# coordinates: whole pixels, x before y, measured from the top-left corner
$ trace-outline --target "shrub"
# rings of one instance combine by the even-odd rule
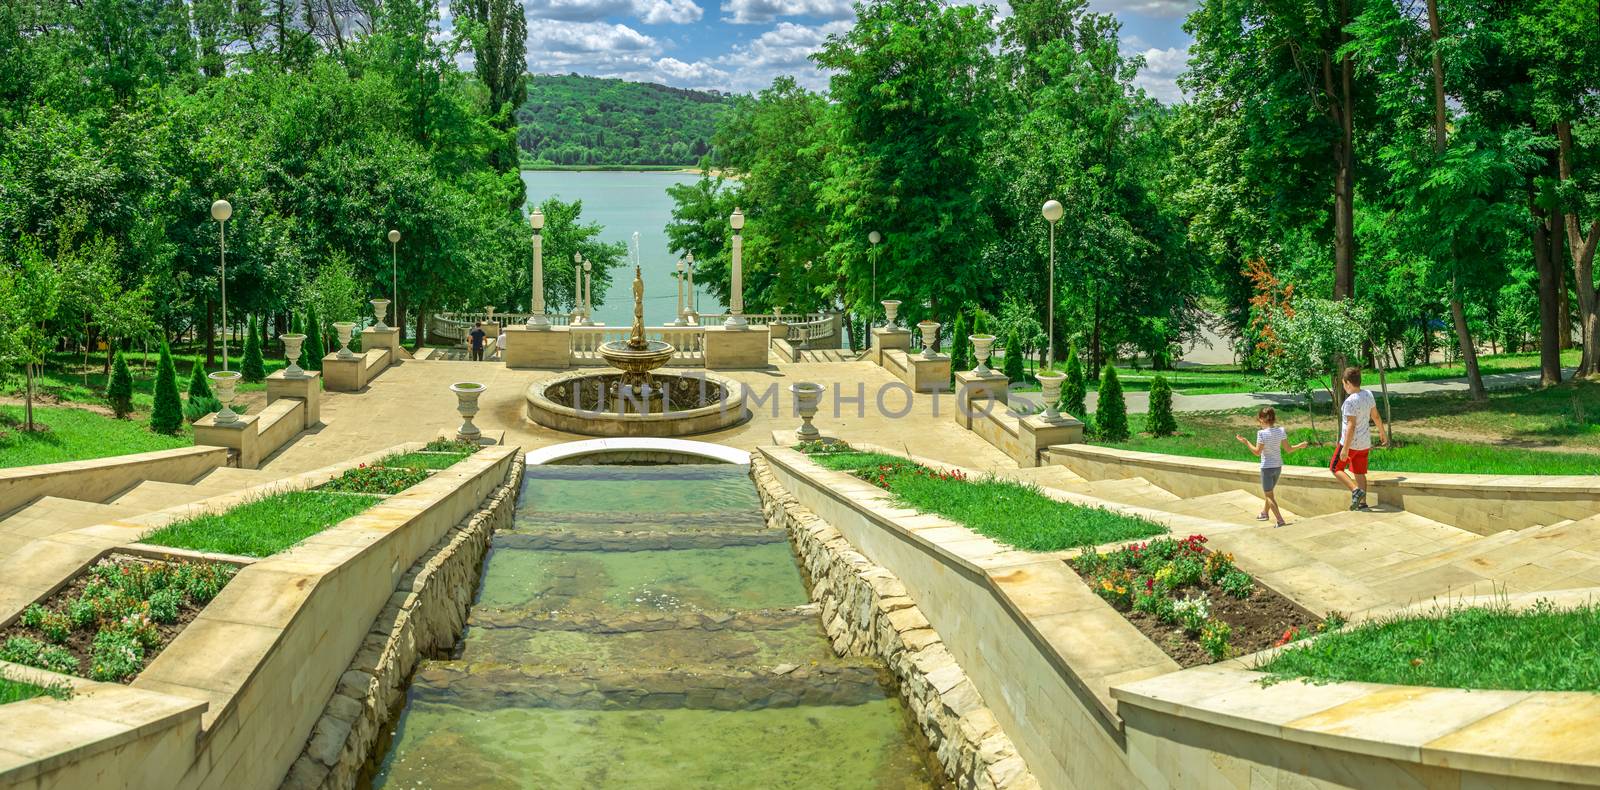
[[[35,628],[39,628],[49,611],[40,605],[36,603],[29,605],[24,611],[19,621],[24,627]]]
[[[1069,345],[1066,369],[1066,376],[1058,409],[1082,420],[1088,416],[1085,403],[1087,394],[1085,372],[1074,341]]]
[[[240,372],[243,380],[250,382],[259,382],[265,379],[266,373],[262,350],[261,340],[254,322],[250,322],[245,344]]]
[[[950,350],[952,371],[966,371],[971,369],[975,364],[971,357],[969,335],[965,316],[958,311],[951,331],[952,335]]]
[[[1025,377],[1023,357],[1021,349],[1021,344],[1017,333],[1014,329],[1006,336],[1005,355],[1003,369],[1005,374],[1010,382],[1015,383],[1022,381]]]
[[[68,608],[68,616],[74,628],[84,628],[98,621],[99,613],[96,600],[86,596],[82,596],[70,604]]]
[[[471,454],[476,452],[482,447],[476,443],[468,441],[460,441],[445,439],[434,439],[426,444],[423,449],[430,452],[462,452]]]
[[[1130,435],[1125,403],[1121,386],[1113,365],[1109,361],[1105,366],[1099,389],[1095,420],[1099,438],[1109,442],[1117,442],[1126,441]]]
[[[220,411],[222,407],[220,401],[213,397],[197,396],[191,395],[183,409],[185,419],[191,423],[196,422],[209,414]]]
[[[66,649],[56,646],[48,645],[33,639],[18,636],[9,638],[0,647],[0,660],[8,661],[60,673],[75,673],[78,669],[78,662]]]
[[[1172,407],[1172,391],[1164,375],[1157,374],[1153,377],[1149,392],[1149,408],[1146,421],[1147,429],[1152,435],[1160,437],[1171,436],[1178,431]]]
[[[115,358],[112,375],[107,388],[107,399],[116,417],[120,419],[126,419],[133,411],[133,383],[131,375],[123,356],[119,352]]]
[[[301,367],[307,370],[320,370],[322,359],[326,352],[322,337],[321,326],[314,302],[308,309],[304,332],[306,336],[303,346],[303,351],[301,361]]]
[[[73,628],[72,623],[67,614],[52,611],[44,614],[37,628],[52,642],[56,644],[65,643],[70,637]]]
[[[197,358],[192,367],[187,393],[190,399],[201,398],[214,399],[214,394],[210,387],[204,366]]]
[[[1178,622],[1189,635],[1199,634],[1210,618],[1211,609],[1209,599],[1204,593],[1187,596],[1182,600],[1175,602],[1174,607]]]
[[[1243,599],[1250,597],[1254,590],[1254,583],[1252,578],[1242,571],[1232,570],[1225,574],[1217,584],[1228,594],[1236,598]]]
[[[175,588],[169,588],[158,591],[149,598],[149,611],[151,619],[159,623],[170,624],[177,621],[183,601],[183,594],[181,589]]]
[[[99,632],[92,642],[90,678],[101,681],[121,681],[137,673],[144,663],[145,648],[136,638],[125,630],[108,628]]]
[[[177,384],[174,364],[167,344],[162,342],[153,392],[154,401],[150,421],[152,430],[165,434],[177,434],[183,423],[182,405]]]
[[[1227,657],[1231,651],[1228,640],[1231,634],[1231,627],[1225,622],[1217,620],[1209,620],[1200,631],[1198,643],[1216,660],[1221,660]]]
[[[355,468],[347,470],[339,476],[321,486],[321,490],[354,493],[373,493],[392,494],[397,493],[427,478],[427,470],[420,468],[372,466],[363,464]]]

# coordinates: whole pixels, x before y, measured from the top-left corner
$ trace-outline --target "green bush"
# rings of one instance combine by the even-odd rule
[[[1095,417],[1098,438],[1104,441],[1114,442],[1125,441],[1130,437],[1127,413],[1122,389],[1114,367],[1111,363],[1106,363],[1098,392],[1098,399]]]
[[[259,382],[265,379],[266,375],[265,365],[263,357],[261,340],[254,322],[250,322],[244,349],[240,372],[244,381],[251,382]]]
[[[964,314],[958,312],[951,330],[951,338],[950,351],[952,371],[963,372],[971,369],[974,365],[971,355],[971,345],[968,339],[969,333]]]
[[[189,399],[201,398],[214,399],[214,394],[209,385],[209,381],[206,374],[204,364],[197,358],[191,369],[191,373],[187,392]]]
[[[1174,435],[1178,430],[1172,407],[1172,391],[1165,376],[1157,374],[1152,379],[1149,391],[1149,407],[1146,422],[1147,429],[1152,435],[1161,437]]]
[[[1066,372],[1066,376],[1058,409],[1081,420],[1088,417],[1087,410],[1085,405],[1087,390],[1085,372],[1074,341],[1069,344]]]
[[[159,623],[171,624],[177,621],[183,601],[183,594],[180,589],[173,587],[158,591],[149,598],[149,610],[151,619]]]
[[[134,675],[142,668],[145,655],[145,647],[135,636],[125,630],[108,628],[99,632],[94,638],[91,649],[91,663],[90,678],[101,681],[121,681]]]
[[[120,419],[126,419],[133,411],[133,382],[130,372],[122,355],[118,353],[115,358],[112,375],[107,387],[107,397],[109,404],[116,416]]]
[[[195,422],[209,414],[220,411],[221,407],[220,401],[213,397],[197,396],[190,396],[183,409],[185,419],[191,423]]]
[[[8,639],[0,647],[0,660],[2,660],[55,672],[70,674],[78,672],[78,662],[68,651],[60,647],[46,644],[26,637],[16,636]]]
[[[150,421],[151,429],[158,433],[169,434],[176,434],[183,424],[184,419],[181,400],[177,384],[175,367],[167,343],[162,341],[153,392],[153,405]]]
[[[1006,337],[1005,353],[1003,371],[1011,383],[1022,382],[1025,376],[1023,357],[1018,333],[1013,329]]]
[[[307,370],[320,370],[322,359],[326,352],[322,337],[321,325],[314,303],[308,309],[304,332],[306,336],[303,346],[300,366]]]

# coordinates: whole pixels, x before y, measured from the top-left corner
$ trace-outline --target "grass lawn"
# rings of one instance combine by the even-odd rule
[[[973,480],[944,474],[893,455],[849,451],[813,454],[810,458],[828,469],[845,471],[888,489],[902,505],[948,518],[993,539],[1027,551],[1049,551],[1116,542],[1167,533],[1165,526],[1098,508],[1084,507],[1051,499],[1033,487],[1015,482],[995,479]]]
[[[70,696],[70,688],[64,685],[54,686],[42,686],[10,679],[0,676],[0,705],[43,696],[48,696],[58,699],[64,699]]]
[[[1572,382],[1547,389],[1519,389],[1491,393],[1486,403],[1475,403],[1462,396],[1418,396],[1392,399],[1396,448],[1374,448],[1369,460],[1373,469],[1381,471],[1516,475],[1600,475],[1600,454],[1534,449],[1541,446],[1580,449],[1600,449],[1600,383]],[[1221,459],[1253,460],[1248,451],[1233,438],[1236,432],[1252,438],[1256,427],[1253,411],[1229,414],[1177,414],[1181,434],[1159,439],[1140,432],[1128,441],[1110,446],[1139,451]],[[1314,446],[1285,456],[1289,465],[1325,467],[1331,457],[1334,422],[1328,412],[1317,412],[1317,433],[1311,432],[1303,409],[1279,409],[1279,423],[1289,429],[1291,442],[1311,440]],[[1134,415],[1135,424],[1142,422],[1142,416]]]
[[[1600,691],[1600,663],[1594,659],[1600,652],[1600,606],[1588,606],[1564,611],[1544,604],[1516,613],[1504,608],[1460,608],[1439,611],[1429,616],[1375,620],[1321,638],[1304,647],[1286,650],[1258,668],[1280,679],[1300,677],[1323,681],[1353,681],[1436,687],[1503,690]]]
[[[41,434],[20,430],[24,409],[20,406],[0,406],[0,468],[78,460],[191,446],[187,426],[175,437],[151,432],[146,421],[136,419],[122,420],[83,409],[67,407],[34,407],[35,420],[50,428]]]
[[[255,557],[265,557],[283,550],[370,507],[382,499],[378,496],[307,491],[295,491],[276,494],[238,506],[222,514],[208,514],[170,524],[142,537],[144,543],[199,551]]]
[[[393,468],[426,469],[444,469],[452,466],[470,454],[465,452],[410,452],[391,455],[378,461],[376,465]]]
[[[35,382],[36,392],[63,402],[92,404],[106,407],[105,387],[109,376],[102,374],[103,354],[92,356],[88,368],[83,367],[83,356],[75,354],[54,353]],[[147,415],[152,406],[155,371],[159,354],[153,350],[146,359],[144,352],[128,351],[123,353],[134,382],[134,406],[136,411]],[[193,365],[204,358],[203,351],[188,353],[174,349],[173,356],[180,392],[186,394]],[[0,394],[20,399],[25,391],[25,380],[19,375],[9,375],[0,381]],[[241,382],[235,388],[238,393],[265,391],[265,382]],[[268,375],[286,366],[285,360],[268,358],[264,362]],[[242,353],[230,353],[230,369],[239,370],[242,363]],[[222,370],[220,363],[209,367],[208,371]],[[230,352],[240,351],[230,344]]]

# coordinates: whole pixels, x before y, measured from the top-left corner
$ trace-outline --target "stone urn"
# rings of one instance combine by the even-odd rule
[[[996,337],[991,334],[975,334],[969,336],[969,340],[973,345],[977,365],[972,372],[980,376],[988,376],[993,372],[987,365]]]
[[[217,371],[208,374],[215,397],[222,405],[221,411],[217,412],[214,420],[215,424],[222,425],[232,424],[237,421],[238,415],[230,409],[230,405],[236,395],[236,385],[243,375],[237,371]]]
[[[283,372],[286,378],[300,378],[305,376],[305,371],[298,366],[297,362],[301,355],[301,347],[307,335],[299,333],[280,334],[279,340],[284,344],[285,357],[289,363]]]
[[[883,300],[881,303],[885,310],[886,321],[885,324],[886,328],[894,329],[897,328],[897,317],[898,309],[902,302],[899,300]]]
[[[1043,416],[1052,420],[1059,419],[1061,415],[1057,409],[1057,404],[1060,399],[1062,384],[1067,376],[1063,373],[1054,371],[1037,373],[1036,378],[1041,386],[1044,409]]]
[[[355,357],[349,346],[356,323],[345,321],[343,322],[336,322],[332,324],[336,331],[340,346],[338,353],[339,359],[350,359]]]
[[[923,345],[922,358],[927,359],[934,359],[937,355],[937,334],[941,323],[929,320],[922,320],[917,325],[922,337]]]
[[[479,398],[486,389],[486,385],[476,382],[459,382],[451,385],[450,390],[455,393],[458,401],[457,412],[464,419],[456,435],[457,441],[476,441],[481,435],[481,430],[471,422],[479,410],[478,403]]]
[[[379,299],[369,300],[374,309],[375,321],[374,329],[385,330],[389,328],[385,323],[385,319],[390,301],[389,299]]]
[[[815,439],[821,434],[812,422],[817,412],[821,397],[825,388],[819,384],[807,382],[800,382],[792,385],[790,389],[795,399],[796,411],[802,420],[802,424],[796,431],[797,436],[803,440]]]

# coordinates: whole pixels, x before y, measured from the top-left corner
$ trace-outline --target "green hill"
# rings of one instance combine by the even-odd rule
[[[518,138],[525,166],[693,166],[708,149],[717,122],[733,103],[731,95],[570,74],[530,76],[526,102],[517,110]]]

